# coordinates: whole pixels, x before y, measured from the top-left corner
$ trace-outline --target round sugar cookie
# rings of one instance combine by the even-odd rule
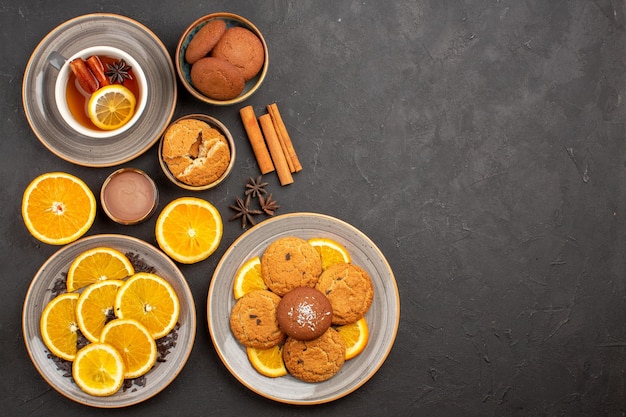
[[[272,242],[266,249],[261,258],[262,278],[270,290],[282,297],[291,290],[298,287],[314,287],[322,271],[322,260],[316,249],[305,240],[297,237],[283,237]]]
[[[283,359],[288,372],[295,377],[306,382],[321,382],[327,380],[339,372],[345,361],[345,355],[346,347],[341,335],[331,327],[321,336],[315,339],[308,341],[303,341],[292,338],[288,338],[283,347]]]
[[[261,349],[266,349],[277,345],[283,342],[285,338],[284,333],[280,330],[276,316],[276,310],[281,298],[272,292],[265,290],[256,290],[246,294],[238,299],[231,312],[230,321],[230,327],[236,339],[245,346]]]
[[[195,34],[189,43],[185,52],[185,59],[189,64],[193,64],[198,60],[208,55],[213,48],[227,29],[226,22],[221,19],[213,19],[204,24]]]
[[[328,298],[333,308],[333,319],[332,321],[334,325],[342,325],[356,322],[365,315],[373,302],[374,290],[373,284],[369,275],[364,269],[352,264],[337,264],[329,267],[322,273],[315,287]]]

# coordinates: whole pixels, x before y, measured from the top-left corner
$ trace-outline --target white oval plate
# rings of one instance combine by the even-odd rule
[[[384,256],[371,240],[356,228],[336,218],[312,213],[295,213],[278,216],[262,222],[241,235],[228,249],[216,267],[208,292],[207,309],[208,325],[213,342],[219,356],[229,371],[247,388],[269,399],[289,404],[320,404],[338,399],[354,391],[367,382],[383,364],[394,343],[400,319],[400,303],[397,285],[392,271]],[[365,269],[371,276],[375,291],[373,303],[366,315],[369,328],[369,342],[364,351],[357,357],[346,362],[338,374],[326,381],[318,383],[305,383],[291,376],[271,378],[260,375],[249,363],[245,349],[232,335],[229,323],[230,312],[235,303],[233,295],[233,283],[236,272],[245,261],[254,256],[260,256],[272,241],[284,236],[296,236],[302,238],[324,237],[332,239],[344,245],[351,255],[353,263]]]
[[[183,368],[191,352],[195,338],[196,324],[196,312],[192,294],[183,275],[173,261],[158,249],[139,239],[121,235],[105,234],[83,238],[60,249],[44,263],[34,277],[27,292],[23,308],[22,324],[25,344],[33,364],[44,379],[56,390],[63,395],[79,403],[91,406],[104,408],[125,407],[144,401],[165,389],[177,376]],[[119,392],[109,397],[97,397],[84,393],[57,365],[52,359],[48,358],[48,351],[42,340],[39,326],[41,314],[46,305],[53,297],[52,289],[57,280],[64,279],[70,264],[82,251],[101,246],[105,246],[117,249],[124,253],[132,252],[155,270],[154,272],[164,278],[173,286],[180,300],[179,328],[177,334],[176,346],[171,349],[164,362],[158,362],[145,376],[145,386],[132,386],[129,390]]]

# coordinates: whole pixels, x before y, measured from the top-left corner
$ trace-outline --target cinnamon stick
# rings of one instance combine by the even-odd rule
[[[289,150],[283,135],[281,135],[276,119],[273,116],[270,111],[270,116],[272,120],[273,125],[282,150],[291,173],[296,173],[295,166],[293,160],[290,156]],[[268,104],[267,108],[269,113],[270,107]]]
[[[90,94],[94,93],[99,87],[98,81],[89,69],[85,61],[81,58],[76,58],[70,62],[70,68],[76,77],[78,82],[81,87],[86,92]]]
[[[280,133],[276,124],[276,121],[272,118],[273,125],[280,145],[291,173],[295,173],[296,172],[294,164],[292,159],[289,154],[289,150],[288,149],[285,141],[283,137]]]
[[[103,63],[97,55],[93,55],[89,57],[85,60],[88,67],[98,81],[100,87],[110,85],[110,82],[105,73],[105,69]]]
[[[275,168],[264,139],[252,106],[250,105],[240,109],[240,115],[251,146],[259,167],[261,174],[265,174],[274,171]]]
[[[291,172],[298,172],[303,169],[298,158],[291,139],[281,116],[276,103],[272,103],[267,106],[268,112],[272,118],[277,135],[285,152],[287,159],[290,164]]]
[[[281,147],[270,115],[269,114],[265,114],[259,117],[259,121],[277,173],[280,181],[281,185],[285,185],[293,183],[293,178],[287,162],[286,157]]]

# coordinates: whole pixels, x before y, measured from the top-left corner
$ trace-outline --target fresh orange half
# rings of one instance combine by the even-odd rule
[[[98,342],[102,331],[107,321],[114,318],[114,305],[118,289],[122,286],[124,282],[120,280],[108,279],[87,286],[80,295],[76,307],[76,316],[78,326],[84,336],[91,342]]]
[[[324,270],[331,265],[341,263],[351,263],[351,258],[349,253],[345,247],[339,243],[329,238],[314,238],[307,240],[320,254],[322,261],[322,266]]]
[[[155,340],[168,334],[176,325],[180,310],[179,300],[173,287],[163,278],[152,273],[140,272],[128,279],[118,291],[115,302],[115,310],[117,318],[128,318],[137,320],[146,327]]]
[[[337,330],[342,337],[346,345],[346,355],[345,359],[348,360],[353,358],[362,352],[365,348],[368,342],[369,334],[367,322],[365,318],[361,318],[357,322],[337,327]]]
[[[124,363],[121,354],[113,347],[109,345],[101,343],[91,343],[79,350],[72,365],[72,376],[77,385],[85,392],[91,395],[98,396],[108,396],[114,394],[122,387],[124,380]]]
[[[157,349],[155,341],[146,327],[137,321],[132,319],[115,319],[106,324],[102,332],[100,342],[108,344],[112,346],[121,354],[124,361],[125,368],[124,379],[130,379],[136,378],[145,374],[154,366],[157,358]]]
[[[272,377],[279,377],[287,374],[287,370],[285,366],[282,354],[282,345],[278,345],[268,349],[259,349],[248,347],[247,350],[247,355],[251,364],[257,372],[265,376]]]
[[[79,294],[75,293],[63,293],[51,300],[44,309],[40,321],[40,329],[43,341],[50,352],[60,358],[70,361],[74,361],[77,351],[77,341],[79,328],[77,324],[76,313],[76,306]]]
[[[136,99],[133,93],[127,88],[120,84],[112,84],[107,86],[102,87],[92,94],[88,102],[87,111],[89,117],[92,123],[99,128],[105,130],[112,130],[120,128],[130,121],[135,112]]]
[[[223,228],[222,220],[218,210],[206,200],[193,197],[182,197],[172,201],[162,210],[157,219],[155,229],[157,243],[166,254],[176,261],[187,264],[196,263],[209,257],[217,248],[221,240]]]
[[[233,286],[234,294],[234,298],[238,299],[247,293],[256,290],[267,290],[267,286],[263,280],[261,274],[261,264],[259,256],[255,256],[244,263],[239,269],[236,274]]]
[[[134,274],[134,268],[128,257],[121,252],[115,249],[107,247],[97,247],[85,251],[75,258],[69,267],[66,281],[67,291],[71,292],[93,283],[110,279],[122,279]]]
[[[31,182],[24,192],[21,207],[23,220],[29,232],[36,238],[45,243],[55,245],[63,245],[74,241],[86,233],[93,223],[96,213],[96,200],[90,188],[80,179],[70,174],[61,172],[51,172],[40,175]]]

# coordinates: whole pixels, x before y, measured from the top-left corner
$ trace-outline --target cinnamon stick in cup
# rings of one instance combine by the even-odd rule
[[[85,61],[89,69],[93,74],[98,82],[100,87],[110,85],[110,82],[106,75],[104,65],[100,59],[97,55],[93,55],[88,57]]]
[[[258,165],[262,175],[274,171],[274,165],[265,142],[252,106],[250,105],[240,109],[240,115],[246,132]]]
[[[270,115],[269,114],[265,114],[259,117],[259,121],[270,153],[280,181],[281,185],[285,185],[293,183],[293,178],[278,138]]]
[[[272,103],[267,106],[268,112],[272,118],[276,132],[282,146],[289,165],[292,172],[299,172],[302,168],[290,137],[281,116],[276,103]]]

